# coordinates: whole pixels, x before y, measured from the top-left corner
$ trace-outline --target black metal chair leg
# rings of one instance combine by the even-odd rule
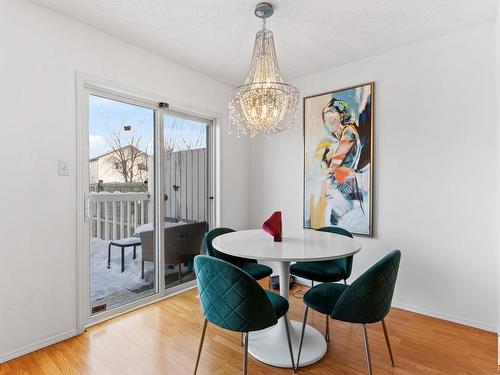
[[[179,262],[178,267],[178,274],[180,283],[182,283],[182,274],[181,265]]]
[[[205,319],[204,322],[202,333],[200,341],[198,353],[195,367],[194,371],[194,375],[196,375],[198,366],[204,341],[206,331],[208,320]]]
[[[308,311],[309,306],[306,306],[304,313],[303,322],[302,327],[300,340],[299,347],[298,356],[296,365],[296,369],[300,368],[299,367],[299,364],[301,352],[304,336],[307,319]]]
[[[125,266],[124,265],[124,247],[121,247],[121,271],[123,274]]]
[[[391,365],[394,367],[395,365],[392,351],[390,343],[389,337],[385,323],[385,321],[383,320],[381,321],[384,333],[385,338],[389,353],[391,361]]]
[[[108,246],[108,263],[107,268],[110,269],[110,260],[111,246],[111,242]]]
[[[136,245],[134,245],[133,248],[133,258],[135,261],[136,257]]]

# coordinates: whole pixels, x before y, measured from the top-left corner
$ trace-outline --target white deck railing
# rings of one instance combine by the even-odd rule
[[[207,152],[206,148],[168,153],[165,159],[164,189],[165,199],[165,217],[177,220],[185,220],[206,221],[208,216]],[[107,240],[116,240],[129,237],[135,233],[138,226],[148,223],[152,223],[154,214],[152,195],[147,192],[90,192],[89,213],[91,237]],[[155,179],[150,170],[151,174],[148,179],[151,183]],[[151,158],[149,166],[154,164]]]
[[[140,193],[102,192],[98,193],[92,192],[90,195],[90,223],[91,237],[107,240],[117,240],[123,238],[130,237],[135,231],[137,227],[152,221],[152,215],[153,211],[149,206],[150,198],[148,193]]]

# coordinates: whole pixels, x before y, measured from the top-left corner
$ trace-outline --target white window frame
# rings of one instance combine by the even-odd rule
[[[88,192],[89,183],[88,116],[88,98],[90,94],[141,106],[155,110],[155,141],[155,159],[155,223],[156,243],[159,249],[163,249],[163,221],[164,203],[163,199],[164,183],[163,173],[164,157],[163,148],[164,114],[172,110],[172,114],[203,121],[208,124],[207,135],[208,159],[208,196],[213,198],[208,201],[208,220],[209,226],[218,226],[220,222],[220,205],[219,194],[220,168],[218,136],[222,115],[218,113],[131,88],[98,77],[76,72],[76,107],[77,163],[76,169],[77,181],[77,251],[76,264],[77,286],[77,334],[82,333],[86,327],[90,326],[175,295],[196,287],[195,280],[165,290],[164,269],[158,265],[163,263],[164,251],[159,251],[156,267],[156,284],[158,292],[142,299],[101,313],[90,315],[90,308],[89,225],[84,221],[85,209],[85,197]],[[168,103],[168,109],[159,108],[160,101]]]

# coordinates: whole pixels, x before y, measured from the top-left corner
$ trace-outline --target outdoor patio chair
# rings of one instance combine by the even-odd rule
[[[183,263],[193,262],[194,257],[202,252],[202,244],[203,238],[208,228],[207,221],[185,224],[169,227],[164,229],[164,260],[165,264],[174,264],[178,266],[179,279],[182,283],[182,276],[181,267]],[[155,262],[154,239],[153,231],[140,232],[142,247],[141,278],[144,278],[144,262],[148,261]]]

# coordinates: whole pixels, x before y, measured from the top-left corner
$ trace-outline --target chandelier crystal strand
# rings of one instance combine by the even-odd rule
[[[273,33],[265,28],[265,17],[263,29],[257,32],[251,65],[246,79],[243,85],[236,88],[232,91],[229,106],[230,130],[234,125],[238,129],[238,133],[247,134],[252,137],[259,134],[274,135],[281,133],[293,127],[298,113],[299,91],[294,87],[284,83],[279,71],[274,44]]]

